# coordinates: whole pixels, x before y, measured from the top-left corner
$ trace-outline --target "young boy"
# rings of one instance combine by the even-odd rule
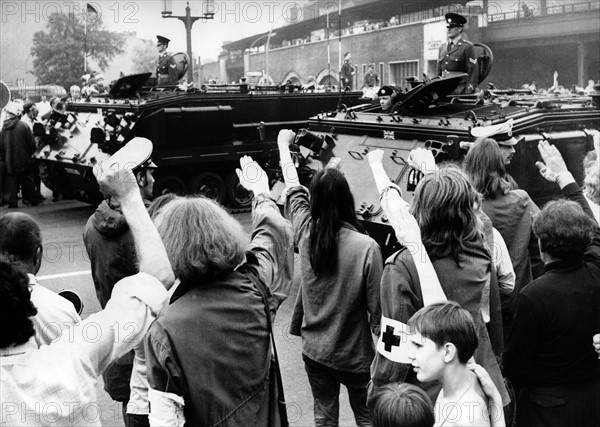
[[[369,402],[369,406],[371,414],[371,427],[433,427],[435,420],[433,405],[427,393],[416,386],[408,383],[391,383],[379,387]]]
[[[432,304],[421,309],[410,318],[408,325],[413,333],[409,338],[414,347],[410,359],[418,380],[422,382],[439,381],[442,387],[434,406],[436,422],[434,426],[501,426],[505,424],[501,405],[498,401],[499,393],[492,393],[488,408],[488,398],[479,382],[478,377],[466,364],[473,355],[478,343],[477,333],[471,315],[456,302],[449,301]],[[492,418],[488,409],[492,409]]]

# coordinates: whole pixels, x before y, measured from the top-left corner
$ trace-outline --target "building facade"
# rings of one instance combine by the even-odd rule
[[[600,80],[600,2],[575,0],[484,1],[459,2],[429,1],[415,2],[379,0],[367,4],[349,3],[342,10],[341,19],[329,9],[319,9],[319,15],[315,16],[314,7],[300,22],[223,45],[219,60],[214,63],[202,64],[198,73],[199,82],[214,79],[221,82],[236,82],[247,73],[263,73],[265,81],[279,84],[289,80],[297,84],[304,84],[313,76],[320,85],[338,85],[339,65],[345,52],[350,52],[356,70],[353,88],[361,88],[368,65],[373,64],[382,84],[406,85],[406,77],[435,77],[439,47],[446,39],[444,13],[457,11],[469,19],[464,31],[467,39],[490,46],[494,57],[494,65],[486,81],[493,82],[497,87],[516,88],[535,81],[538,88],[552,86],[553,72],[558,70],[560,83],[569,89],[572,85],[584,86],[590,80]]]

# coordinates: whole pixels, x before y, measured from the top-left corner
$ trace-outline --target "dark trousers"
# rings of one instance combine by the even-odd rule
[[[150,427],[149,419],[149,415],[129,414],[125,414],[125,426],[128,427]]]
[[[370,426],[370,413],[367,404],[367,386],[370,380],[370,373],[357,373],[334,370],[303,355],[305,366],[314,400],[314,418],[316,427],[337,427],[339,422],[339,402],[340,384],[346,386],[357,426]]]
[[[39,171],[39,166],[37,161],[36,161],[32,169],[34,186],[34,198],[39,199],[41,198],[41,179]]]
[[[9,195],[9,207],[17,207],[17,198],[19,189],[22,189],[22,200],[29,200],[32,204],[37,204],[35,196],[34,183],[31,170],[6,175],[7,183],[7,188]]]

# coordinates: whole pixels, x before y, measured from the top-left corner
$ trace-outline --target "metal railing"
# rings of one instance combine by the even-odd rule
[[[492,10],[492,6],[488,9],[488,23],[512,21],[529,22],[537,22],[541,16],[572,14],[600,10],[600,2],[596,0],[584,2],[547,6],[545,10],[539,7],[535,7],[535,4],[523,3],[521,10],[514,10],[506,12],[490,13]]]

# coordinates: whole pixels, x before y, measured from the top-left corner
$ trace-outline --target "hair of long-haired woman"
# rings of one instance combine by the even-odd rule
[[[499,196],[505,194],[512,188],[506,171],[502,154],[496,141],[490,138],[485,138],[477,141],[467,154],[463,164],[463,168],[471,183],[477,191],[481,193],[485,199],[494,199]]]
[[[480,224],[476,218],[475,207],[477,200],[477,194],[467,179],[459,168],[455,166],[447,166],[435,172],[424,176],[416,188],[410,211],[415,217],[421,229],[422,240],[430,257],[435,260],[451,255],[458,264],[468,244],[474,242],[478,239],[480,231]]]
[[[344,222],[351,224],[360,232],[364,232],[364,229],[356,218],[354,199],[344,175],[338,169],[324,169],[317,172],[313,177],[310,184],[311,210],[312,221],[311,221],[309,242],[311,266],[315,275],[332,274],[337,270],[338,248],[337,235]]]
[[[245,253],[249,240],[240,223],[215,202],[209,199],[201,197],[192,198],[178,198],[165,205],[160,211],[154,221],[165,246],[168,255],[175,275],[183,282],[191,282],[211,278],[232,270],[245,259]]]

